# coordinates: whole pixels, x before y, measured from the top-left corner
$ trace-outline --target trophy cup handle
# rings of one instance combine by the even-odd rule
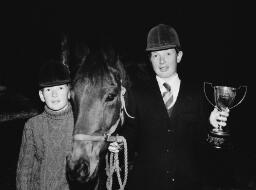
[[[247,86],[245,85],[238,87],[237,91],[238,90],[241,88],[244,88],[244,90],[245,88],[244,93],[241,99],[238,103],[228,109],[231,109],[237,106],[241,103],[242,103],[242,102],[244,99],[247,93]]]
[[[210,100],[207,95],[205,90],[206,84],[211,86],[213,89],[212,83],[206,82],[204,82],[204,89],[203,87],[204,91],[204,94],[208,102],[214,107],[216,106],[210,101]]]

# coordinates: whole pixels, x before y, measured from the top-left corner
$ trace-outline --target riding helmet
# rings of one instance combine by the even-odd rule
[[[51,60],[46,62],[41,66],[41,67],[39,71],[38,78],[38,84],[40,88],[55,86],[66,84],[71,82],[70,73],[68,67],[60,62],[60,61]]]
[[[176,31],[173,27],[164,24],[160,24],[156,26],[155,26],[152,28],[150,30],[147,37],[147,44],[146,51],[155,51],[173,48],[180,48],[180,43],[178,35]]]

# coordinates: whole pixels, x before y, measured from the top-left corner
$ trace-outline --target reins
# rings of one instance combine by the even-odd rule
[[[115,131],[121,120],[121,125],[122,125],[124,121],[124,117],[123,110],[129,118],[135,118],[128,114],[126,109],[124,97],[126,91],[125,87],[121,86],[121,105],[119,117],[115,123],[111,127],[109,131],[103,135],[94,135],[78,134],[74,135],[74,140],[89,141],[98,141],[115,142],[119,142],[123,143],[124,149],[124,178],[122,181],[121,177],[119,163],[119,157],[118,152],[116,153],[110,152],[106,155],[105,160],[106,158],[106,173],[107,177],[106,186],[108,190],[112,190],[113,178],[113,174],[116,173],[117,175],[118,182],[120,187],[120,190],[124,190],[128,177],[128,148],[126,140],[123,136],[111,136]]]

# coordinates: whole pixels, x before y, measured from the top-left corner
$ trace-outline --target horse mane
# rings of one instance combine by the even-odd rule
[[[105,79],[103,78],[110,73],[112,73],[118,83],[120,80],[120,84],[126,88],[130,88],[130,81],[124,66],[115,50],[111,48],[103,49],[105,48],[101,48],[99,49],[95,49],[90,51],[90,53],[84,56],[81,56],[80,61],[79,67],[72,82],[74,85],[78,82],[82,82],[86,79],[85,78],[89,79],[88,81],[93,85]]]

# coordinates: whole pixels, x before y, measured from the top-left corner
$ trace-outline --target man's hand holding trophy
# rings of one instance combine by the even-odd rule
[[[230,130],[230,126],[227,126],[227,119],[229,115],[230,110],[237,106],[244,100],[247,90],[247,86],[241,86],[238,88],[231,87],[227,86],[214,86],[213,87],[211,83],[204,83],[204,90],[205,96],[207,100],[211,105],[215,107],[213,111],[211,112],[209,120],[212,127],[209,131],[208,137],[207,140],[214,148],[220,149],[228,147],[230,143],[229,138],[231,134]],[[214,102],[210,100],[208,96],[206,91],[206,87],[210,85],[212,87],[213,91],[213,95],[215,104],[211,103]],[[240,100],[236,100],[237,96],[236,95],[242,91],[242,95]]]
[[[213,111],[212,111],[209,119],[210,123],[213,127],[212,131],[218,134],[223,135],[221,134],[226,133],[223,130],[223,128],[227,125],[226,121],[227,123],[227,118],[229,115],[229,111],[228,107],[226,110],[218,110],[218,109],[216,106]]]

